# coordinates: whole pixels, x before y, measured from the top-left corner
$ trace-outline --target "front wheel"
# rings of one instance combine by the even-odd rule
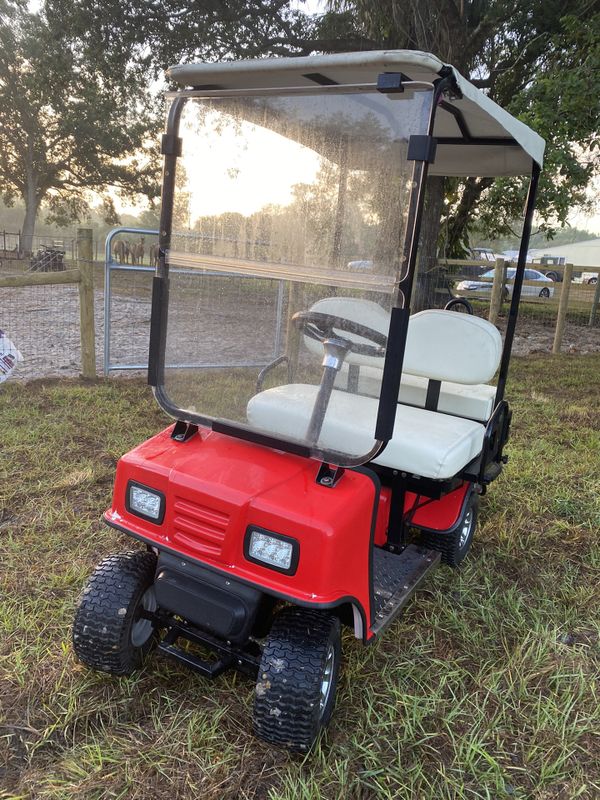
[[[423,546],[440,552],[442,562],[452,567],[457,567],[466,557],[471,547],[477,523],[479,501],[479,497],[475,492],[471,492],[463,510],[461,518],[454,530],[449,532],[422,531],[420,542]]]
[[[255,693],[254,714],[254,728],[257,735],[269,743],[286,747],[294,751],[307,752],[315,742],[320,732],[329,722],[334,706],[341,657],[340,620],[331,615],[296,607],[284,608],[276,617],[263,649]]]
[[[589,285],[593,285],[597,284],[598,281],[598,277],[596,276],[594,277],[590,277],[587,282]]]
[[[550,290],[546,287],[545,287],[540,290],[539,295],[540,298],[549,298],[550,296]]]
[[[142,611],[154,612],[157,608],[153,585],[156,566],[156,557],[152,552],[134,551],[109,556],[100,563],[90,578],[81,596],[73,625],[73,646],[78,659],[91,668],[117,675],[128,675],[140,667],[145,656],[156,642],[156,634],[154,624],[142,615]]]

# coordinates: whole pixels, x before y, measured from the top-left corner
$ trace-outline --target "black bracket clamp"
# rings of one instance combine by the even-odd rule
[[[388,94],[393,93],[400,93],[404,92],[403,82],[408,80],[406,76],[402,73],[385,72],[378,75],[376,87],[379,92]]]
[[[161,144],[161,153],[164,155],[173,155],[179,158],[182,154],[182,139],[174,134],[165,134],[162,135]]]
[[[437,138],[427,135],[418,135],[414,134],[409,137],[407,160],[412,161],[422,161],[434,164],[437,146]]]

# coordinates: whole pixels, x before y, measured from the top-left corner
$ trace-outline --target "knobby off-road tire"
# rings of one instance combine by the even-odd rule
[[[456,568],[466,557],[471,547],[477,522],[479,503],[479,497],[476,493],[472,492],[466,505],[461,519],[455,530],[451,533],[440,533],[423,531],[420,538],[420,542],[424,547],[441,552],[441,562]]]
[[[295,607],[284,608],[276,617],[264,647],[256,687],[253,719],[256,734],[267,742],[301,752],[308,751],[330,719],[334,705],[341,658],[340,623],[338,618],[328,614]]]
[[[139,613],[142,608],[151,611],[157,610],[152,587],[156,568],[156,557],[152,552],[134,551],[109,556],[100,563],[90,578],[80,598],[73,626],[73,647],[79,660],[93,669],[117,675],[128,675],[139,668],[145,656],[156,642],[156,632],[151,622],[140,617]]]

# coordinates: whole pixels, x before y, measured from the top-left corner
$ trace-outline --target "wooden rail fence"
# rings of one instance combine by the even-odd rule
[[[600,266],[582,266],[570,264],[547,267],[528,263],[525,268],[540,271],[554,271],[562,278],[547,285],[551,288],[551,297],[539,297],[526,294],[522,295],[521,301],[546,307],[552,315],[556,316],[555,334],[553,344],[553,353],[560,352],[569,311],[587,315],[587,325],[593,328],[600,313]],[[490,289],[477,293],[464,291],[458,293],[468,298],[489,300],[488,320],[496,325],[507,294],[507,288],[514,282],[507,279],[507,269],[516,267],[514,263],[500,258],[494,262],[488,261],[440,260],[438,264],[455,272],[455,281],[470,280],[490,284]],[[465,270],[479,266],[486,266],[495,273],[493,278],[476,277],[472,275],[462,275],[461,268]],[[524,280],[523,287],[543,288],[538,281]]]

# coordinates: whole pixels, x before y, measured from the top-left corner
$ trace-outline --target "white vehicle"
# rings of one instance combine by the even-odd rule
[[[529,285],[525,282],[522,288],[522,295],[527,296],[534,296],[544,298],[549,298],[553,296],[554,290],[552,280],[537,270],[531,269],[525,269],[524,274],[524,282],[534,281],[545,285],[541,286]],[[477,280],[468,280],[462,281],[458,284],[457,288],[459,292],[480,293],[491,292],[493,283],[494,274],[494,270],[489,270],[479,277],[487,279],[487,281]],[[514,280],[516,273],[516,268],[509,268],[507,271],[507,283],[503,290],[504,297],[507,298],[512,295]]]
[[[374,262],[371,260],[364,259],[362,260],[357,260],[348,262],[347,267],[352,270],[367,270],[372,268]]]
[[[581,282],[585,284],[595,285],[598,281],[598,272],[583,272],[581,278]]]

